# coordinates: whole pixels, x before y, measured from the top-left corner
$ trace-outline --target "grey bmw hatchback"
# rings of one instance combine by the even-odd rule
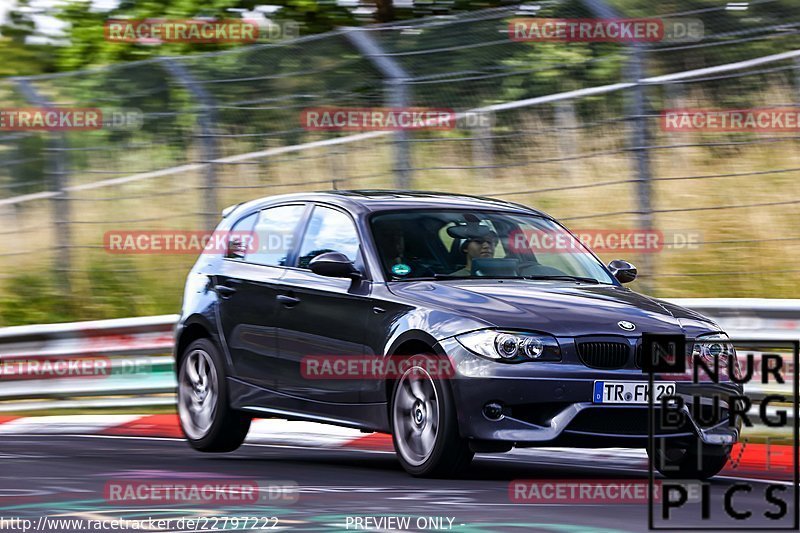
[[[467,467],[475,452],[504,452],[514,447],[552,446],[648,448],[655,466],[666,476],[708,478],[724,468],[730,449],[739,437],[733,397],[742,391],[733,378],[738,371],[734,348],[719,325],[697,313],[632,291],[622,285],[636,278],[634,265],[618,259],[607,265],[553,217],[522,205],[479,197],[403,191],[336,191],[267,197],[227,208],[213,238],[224,245],[205,250],[188,275],[175,345],[180,423],[190,445],[201,452],[232,452],[245,440],[252,417],[277,417],[318,422],[392,434],[397,457],[406,471],[415,476],[454,476]],[[685,340],[687,367],[682,373],[645,372],[649,349],[643,350],[643,336],[667,335]],[[692,364],[700,359],[720,362],[720,379],[692,381]],[[666,411],[679,423],[667,423]]]

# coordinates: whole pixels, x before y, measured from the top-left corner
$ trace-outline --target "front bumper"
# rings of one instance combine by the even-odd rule
[[[473,354],[451,337],[440,342],[438,348],[452,360],[456,372],[450,382],[456,406],[461,437],[481,441],[502,442],[521,447],[529,446],[644,447],[648,443],[649,405],[593,404],[594,380],[621,381],[647,381],[649,375],[634,367],[616,370],[591,369],[565,355],[563,362],[536,362],[508,364],[491,361]],[[677,381],[676,393],[684,399],[683,423],[666,426],[660,424],[660,405],[655,405],[654,437],[690,442],[698,439],[707,444],[728,445],[738,441],[739,428],[728,423],[729,396],[741,394],[741,387],[731,383],[694,383]],[[484,407],[489,403],[502,405],[502,417],[492,420],[484,414]],[[716,424],[709,424],[704,421],[713,421],[713,397],[718,398],[722,416],[717,415]],[[568,341],[561,345],[569,352]]]

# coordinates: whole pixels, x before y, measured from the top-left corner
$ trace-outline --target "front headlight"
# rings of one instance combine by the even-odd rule
[[[540,334],[489,330],[480,330],[456,336],[457,341],[471,351],[481,356],[500,361],[514,363],[529,361],[561,361],[560,347],[554,337]]]
[[[730,368],[735,378],[740,380],[741,374],[736,353],[733,345],[726,334],[722,333],[715,333],[717,334],[704,335],[697,338],[694,343],[692,355],[692,363],[700,358],[713,373],[715,366],[715,360],[718,360],[720,377],[728,377]]]

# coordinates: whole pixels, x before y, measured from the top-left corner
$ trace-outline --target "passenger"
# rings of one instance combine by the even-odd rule
[[[406,263],[405,252],[405,237],[402,227],[398,224],[386,223],[375,233],[381,243],[379,249],[383,252],[382,259],[388,269],[393,265]]]

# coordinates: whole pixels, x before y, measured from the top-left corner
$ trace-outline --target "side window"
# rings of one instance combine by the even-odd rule
[[[249,248],[255,245],[252,231],[258,215],[258,211],[249,215],[241,219],[235,223],[228,234],[226,253],[225,257],[232,259],[243,259]]]
[[[254,229],[256,251],[246,254],[246,260],[252,263],[270,266],[287,266],[289,254],[293,248],[294,234],[306,208],[305,205],[288,205],[265,209],[261,211]]]
[[[323,253],[334,251],[342,253],[352,261],[356,260],[358,254],[359,244],[357,232],[352,220],[342,212],[329,208],[316,206],[303,239],[298,261],[298,267],[306,269],[313,258]]]

